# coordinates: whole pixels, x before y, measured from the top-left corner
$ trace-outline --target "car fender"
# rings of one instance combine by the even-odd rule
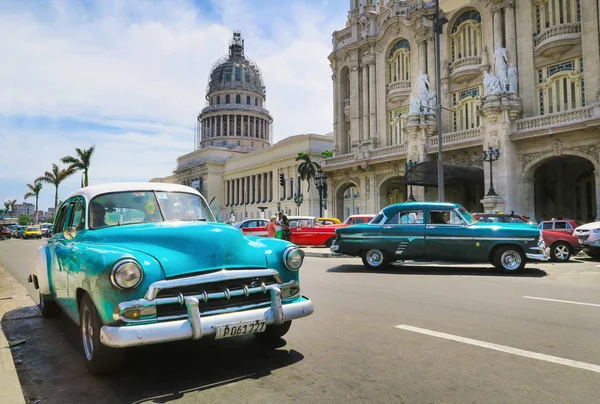
[[[45,295],[51,295],[50,283],[49,282],[49,266],[48,257],[45,245],[38,248],[35,261],[37,281],[40,294]]]

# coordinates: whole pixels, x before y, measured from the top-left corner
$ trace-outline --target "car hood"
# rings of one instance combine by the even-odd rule
[[[580,230],[591,230],[595,229],[600,228],[600,222],[591,222],[577,227],[575,230],[575,231]]]
[[[139,251],[154,257],[162,265],[166,278],[227,268],[231,269],[252,268],[266,268],[266,255],[261,243],[245,237],[241,231],[229,225],[216,223],[191,222],[163,222],[135,225],[117,226],[109,228],[86,231],[85,242],[109,245],[115,245]]]

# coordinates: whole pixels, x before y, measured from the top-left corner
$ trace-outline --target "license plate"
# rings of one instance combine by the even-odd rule
[[[254,321],[242,322],[217,326],[216,331],[216,339],[220,339],[225,338],[250,334],[255,333],[264,332],[266,328],[266,320],[258,320]]]

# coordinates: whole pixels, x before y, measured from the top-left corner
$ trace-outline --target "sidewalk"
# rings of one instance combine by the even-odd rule
[[[24,404],[25,401],[14,363],[11,350],[8,342],[2,330],[0,328],[0,403],[5,404]],[[32,301],[27,295],[26,289],[15,280],[4,268],[0,267],[0,320],[4,317],[6,313],[19,307],[25,302],[27,306],[31,305]]]

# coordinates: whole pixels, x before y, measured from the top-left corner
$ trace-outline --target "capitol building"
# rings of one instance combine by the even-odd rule
[[[433,33],[434,1],[414,0],[350,0],[347,24],[332,34],[332,50],[329,59],[332,71],[334,111],[334,157],[324,160],[323,169],[329,178],[329,204],[335,217],[345,212],[344,197],[349,191],[360,196],[356,206],[364,213],[375,213],[388,204],[407,200],[411,195],[417,200],[437,200],[437,161],[440,129],[445,175],[445,200],[460,203],[472,211],[510,211],[536,218],[561,216],[581,220],[600,219],[600,79],[599,0],[440,0],[444,23],[440,41],[440,88],[436,89],[436,42]],[[437,89],[442,107],[440,128],[435,113]]]
[[[322,159],[322,153],[333,149],[333,135],[303,134],[290,136],[273,145],[272,126],[273,120],[266,106],[266,88],[259,67],[245,55],[243,39],[240,32],[233,32],[228,54],[217,61],[211,70],[206,93],[206,105],[198,115],[195,139],[195,150],[178,158],[176,167],[171,176],[151,179],[152,182],[165,182],[182,184],[195,188],[203,194],[221,220],[239,220],[267,217],[281,211],[290,214],[319,215],[319,195],[314,185],[309,188],[307,181],[299,181],[297,155],[302,152],[309,152],[313,161],[318,162]],[[295,188],[293,193],[289,178],[301,183],[300,193],[304,198],[299,210],[294,200]],[[279,185],[280,173],[286,180],[286,188]]]

